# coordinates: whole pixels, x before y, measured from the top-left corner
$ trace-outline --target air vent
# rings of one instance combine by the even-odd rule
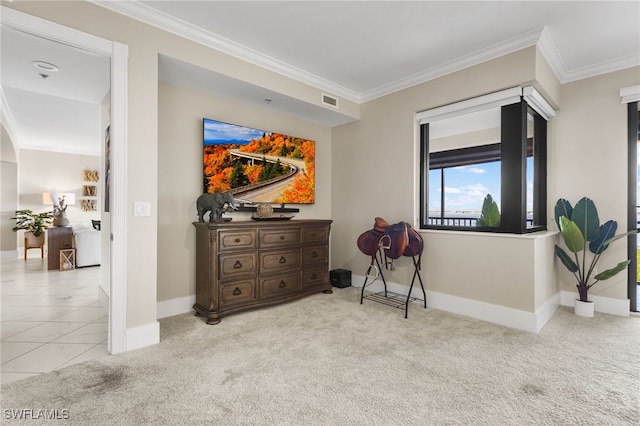
[[[338,99],[326,94],[322,94],[322,103],[325,105],[330,106],[334,108],[338,108]]]

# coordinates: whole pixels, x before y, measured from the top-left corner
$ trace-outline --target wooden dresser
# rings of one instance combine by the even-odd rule
[[[218,324],[220,316],[239,311],[277,304],[318,292],[332,293],[328,269],[330,220],[292,220],[288,221],[244,221],[219,223],[195,222],[196,234],[196,302],[193,308],[198,316],[206,316],[208,324]]]

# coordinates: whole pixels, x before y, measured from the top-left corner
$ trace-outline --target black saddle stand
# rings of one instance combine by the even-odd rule
[[[408,316],[408,306],[410,302],[420,300],[410,296],[417,277],[423,293],[423,298],[424,308],[427,309],[426,298],[426,292],[419,272],[420,268],[421,253],[417,256],[412,256],[414,271],[408,293],[406,296],[388,291],[386,282],[381,264],[381,260],[387,265],[382,249],[378,249],[376,253],[372,258],[371,264],[367,270],[364,283],[361,290],[360,304],[362,304],[364,298],[395,307],[400,308],[404,305],[405,315],[406,319]],[[369,279],[373,278],[370,284],[378,278],[370,275],[371,271],[375,266],[378,271],[378,275],[382,280],[384,287],[383,291],[369,295],[365,297],[364,292]]]

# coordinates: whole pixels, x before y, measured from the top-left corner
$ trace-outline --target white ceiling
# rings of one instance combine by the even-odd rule
[[[297,1],[122,1],[118,2],[94,0],[96,4],[162,28],[311,85],[333,95],[361,103],[537,43],[560,81],[564,83],[640,64],[640,1],[563,2],[523,1],[500,2],[422,1]],[[63,141],[81,140],[86,136],[73,136],[71,132],[87,120],[80,114],[91,109],[87,104],[97,105],[106,92],[104,85],[96,81],[82,82],[87,73],[67,75],[67,71],[86,70],[105,58],[62,52],[69,47],[53,48],[49,42],[23,44],[2,26],[2,88],[21,142],[26,147],[38,142],[57,147]],[[327,125],[338,125],[349,120],[334,111],[308,104],[166,57],[160,57],[160,75],[162,80],[209,92],[216,92],[265,107],[264,98],[273,98],[269,108]],[[34,59],[46,60],[62,68],[55,76],[42,80],[28,63]],[[77,107],[69,124],[56,113],[69,110],[74,103]],[[91,77],[105,78],[104,71],[91,71]],[[67,78],[74,85],[61,85]],[[99,140],[93,150],[99,150]]]

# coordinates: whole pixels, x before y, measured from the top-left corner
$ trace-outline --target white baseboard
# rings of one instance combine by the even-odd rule
[[[160,339],[159,326],[159,322],[156,321],[151,323],[135,327],[129,328],[126,331],[126,351],[129,351],[153,345],[159,343]]]
[[[193,306],[196,300],[195,295],[186,296],[163,301],[157,303],[157,318],[159,319],[182,314],[188,312],[193,311]]]
[[[549,299],[536,311],[537,327],[537,332],[539,332],[544,326],[549,321],[560,305],[560,295],[561,294],[557,293]]]
[[[630,315],[630,299],[617,299],[594,295],[590,295],[589,299],[594,302],[595,311],[603,313],[626,317]],[[578,293],[570,291],[560,291],[560,303],[564,306],[574,306],[574,302],[578,297]]]
[[[502,306],[440,293],[427,290],[427,307],[433,308],[473,318],[534,333],[538,333],[544,326],[559,306],[558,297],[554,296],[550,299],[535,313],[528,312]],[[387,290],[405,295],[408,290],[407,286],[387,281]],[[372,284],[367,286],[368,291],[376,292],[384,289],[383,284],[379,279]],[[366,277],[354,275],[352,279],[352,285],[361,288]],[[411,296],[423,299],[422,291],[418,283],[418,288],[414,285]]]

